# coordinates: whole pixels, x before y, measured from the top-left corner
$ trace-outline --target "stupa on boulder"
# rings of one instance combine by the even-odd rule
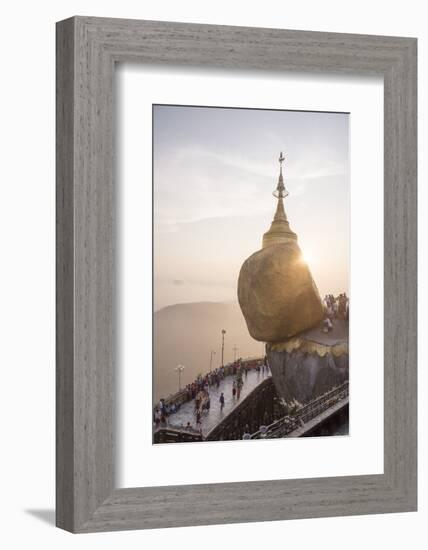
[[[255,339],[266,343],[266,352],[274,383],[278,394],[285,404],[304,403],[348,380],[349,369],[348,334],[348,321],[335,319],[332,331],[326,334],[321,326],[325,313],[323,304],[308,265],[303,259],[297,240],[297,236],[291,229],[284,208],[284,199],[289,194],[284,185],[282,170],[284,155],[280,153],[280,172],[277,186],[273,194],[278,200],[276,212],[270,228],[264,235],[262,248],[246,259],[241,268],[238,281],[238,298],[250,335]]]
[[[277,186],[273,194],[278,199],[276,212],[270,228],[263,237],[262,249],[251,255],[242,265],[238,281],[238,300],[250,334],[254,339],[265,342],[280,342],[317,325],[323,318],[323,305],[314,281],[297,242],[297,236],[291,229],[285,212],[283,199],[289,194],[284,185],[282,166],[284,158],[282,152],[279,158],[280,172]]]

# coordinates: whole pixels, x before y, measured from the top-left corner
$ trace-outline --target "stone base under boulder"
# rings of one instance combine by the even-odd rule
[[[283,342],[274,344],[267,344],[267,356],[274,383],[278,394],[286,404],[291,405],[296,401],[301,404],[308,402],[348,380],[349,372],[348,321],[337,319],[333,321],[333,330],[325,334],[320,327],[304,332]]]

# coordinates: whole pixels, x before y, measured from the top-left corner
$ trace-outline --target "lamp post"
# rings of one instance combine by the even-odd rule
[[[239,349],[239,348],[236,347],[236,343],[233,349],[234,353],[234,362],[236,362],[236,359],[237,353]]]
[[[222,351],[221,366],[224,367],[224,337],[226,333],[226,330],[224,329],[222,329]]]
[[[217,353],[213,350],[211,350],[210,359],[210,372],[212,372],[212,365],[213,355],[214,355]]]
[[[185,368],[185,366],[181,365],[179,365],[173,369],[177,372],[178,372],[178,391],[181,391],[181,374],[182,372]]]

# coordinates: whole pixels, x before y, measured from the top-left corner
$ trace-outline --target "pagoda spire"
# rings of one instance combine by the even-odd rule
[[[282,198],[286,198],[289,194],[288,190],[285,187],[283,179],[282,167],[282,163],[285,161],[285,157],[284,157],[282,152],[280,152],[279,162],[280,164],[280,172],[276,189],[273,191],[273,195],[279,199]]]
[[[289,193],[284,184],[282,169],[282,163],[286,160],[281,151],[279,159],[280,171],[277,186],[273,193],[273,194],[278,200],[276,211],[270,229],[263,236],[263,240],[262,249],[275,244],[279,244],[297,240],[297,236],[290,228],[284,207],[283,199],[287,197]]]

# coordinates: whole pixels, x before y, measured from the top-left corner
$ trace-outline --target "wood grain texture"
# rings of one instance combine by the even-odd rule
[[[56,291],[56,468],[56,517],[57,525],[65,529],[72,530],[74,525],[74,436],[73,432],[74,412],[74,352],[73,348],[74,320],[73,304],[74,288],[73,272],[74,260],[73,228],[74,224],[74,187],[73,183],[74,175],[73,165],[74,157],[74,23],[59,24],[56,40],[57,69],[56,76],[57,105],[56,114]]]
[[[416,403],[416,244],[416,39],[407,38],[326,33],[78,17],[57,24],[57,526],[73,532],[83,532],[288,519],[295,518],[409,511],[416,510],[417,490]],[[385,291],[384,475],[379,475],[148,488],[114,489],[115,428],[114,414],[115,320],[115,208],[113,103],[115,62],[213,67],[249,71],[308,71],[383,75],[385,95],[385,211]]]

